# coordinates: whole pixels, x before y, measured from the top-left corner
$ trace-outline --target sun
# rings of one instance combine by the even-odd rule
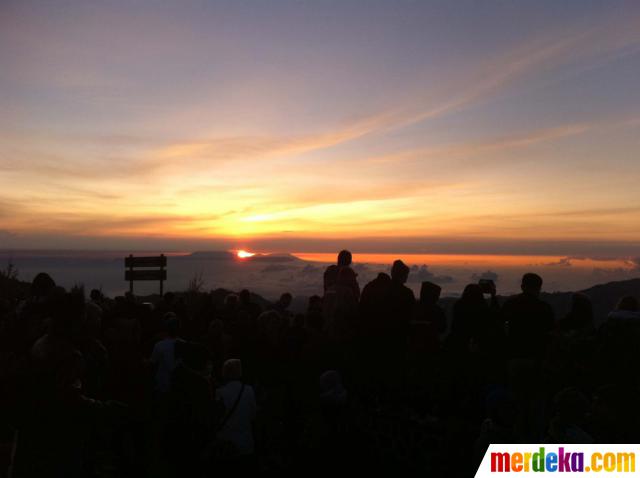
[[[250,252],[243,250],[238,250],[236,253],[238,258],[242,259],[249,258],[255,255],[255,253]]]

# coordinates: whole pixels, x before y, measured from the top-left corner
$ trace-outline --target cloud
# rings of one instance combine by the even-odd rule
[[[484,99],[529,73],[558,66],[576,59],[589,59],[603,55],[609,57],[617,52],[640,44],[640,37],[631,27],[627,28],[630,20],[624,20],[622,29],[619,25],[596,29],[583,29],[568,33],[564,31],[536,39],[532,39],[504,54],[476,66],[475,71],[462,73],[458,82],[450,78],[444,91],[414,92],[410,101],[391,109],[360,118],[329,131],[297,136],[258,136],[254,135],[195,139],[172,142],[149,152],[148,157],[141,164],[142,169],[148,171],[158,168],[174,167],[177,159],[189,159],[191,165],[202,166],[202,162],[215,162],[239,159],[247,160],[296,155],[329,148],[370,135],[402,128],[464,108]],[[500,139],[495,142],[453,147],[448,153],[456,154],[526,146],[539,142],[583,133],[592,126],[586,124],[571,124],[534,132],[527,136]],[[427,151],[421,154],[441,154],[442,151]]]
[[[238,160],[264,159],[276,156],[280,157],[298,155],[312,151],[324,149],[356,139],[386,127],[392,114],[385,112],[380,113],[359,119],[330,131],[297,136],[246,136],[226,137],[174,142],[149,152],[148,158],[141,163],[140,168],[147,170],[160,168],[175,167],[178,159],[188,159],[190,167],[200,166],[204,163]]]
[[[629,272],[630,271],[622,268],[613,268],[597,267],[592,268],[592,274],[597,281],[606,280],[612,280],[613,276],[617,280],[621,280],[624,276],[628,277]]]
[[[625,215],[632,213],[640,213],[640,207],[634,206],[629,206],[627,207],[603,208],[577,209],[557,211],[541,212],[537,215],[544,217],[556,217],[560,218],[569,217],[587,217],[602,216]]]
[[[517,46],[505,55],[484,62],[473,72],[463,75],[467,82],[446,82],[452,84],[450,93],[440,92],[436,97],[444,100],[413,114],[405,114],[396,119],[396,123],[388,126],[394,128],[406,126],[426,120],[435,118],[483,100],[528,74],[550,69],[566,63],[581,61],[597,61],[599,65],[603,63],[603,56],[609,61],[622,51],[637,49],[640,44],[638,15],[619,19],[597,28],[577,28],[572,31],[565,30],[554,34],[547,33],[541,37]]]
[[[261,272],[264,273],[276,273],[280,272],[289,271],[293,269],[291,268],[293,267],[280,264],[270,264],[262,269]]]
[[[545,142],[577,135],[587,132],[595,127],[595,124],[581,123],[570,123],[545,129],[532,131],[516,135],[503,136],[483,141],[457,143],[445,146],[416,149],[368,159],[366,160],[381,163],[403,161],[418,159],[422,160],[433,157],[447,159],[447,166],[450,166],[449,161],[461,157],[475,156],[487,153],[494,153],[498,151],[526,147]],[[485,159],[483,166],[487,164]]]
[[[506,53],[475,66],[475,71],[465,71],[457,80],[449,78],[443,91],[413,92],[409,100],[399,100],[398,106],[347,122],[333,129],[298,136],[283,136],[245,135],[178,139],[148,150],[143,160],[138,160],[136,166],[141,174],[169,168],[184,167],[184,163],[176,160],[189,159],[189,168],[200,168],[205,164],[213,162],[260,159],[298,155],[329,148],[367,136],[405,127],[458,110],[482,100],[530,73],[572,62],[577,58],[584,60],[603,56],[610,57],[617,52],[639,45],[640,37],[633,27],[633,19],[624,19],[620,22],[600,28],[578,29],[572,32],[563,31],[530,40]],[[590,124],[571,124],[536,132],[523,137],[503,138],[493,142],[454,147],[449,153],[463,154],[467,151],[490,150],[519,147],[539,142],[582,133],[590,129]],[[105,136],[121,141],[122,136],[128,144],[134,143],[131,136],[114,134]],[[439,154],[443,151],[424,151],[420,154]]]
[[[549,262],[543,265],[550,266],[572,267],[571,260],[574,258],[570,257],[564,257],[556,261]]]
[[[415,265],[411,266],[411,269],[409,277],[409,282],[414,283],[419,282],[430,281],[439,284],[445,284],[454,282],[456,280],[452,277],[447,275],[437,275],[430,271],[427,265],[424,264],[420,266]]]
[[[56,208],[54,204],[48,215],[32,214],[30,210],[23,208],[20,215],[16,214],[12,217],[12,222],[16,231],[20,230],[59,231],[66,234],[83,234],[87,231],[91,231],[92,235],[125,234],[129,235],[134,234],[145,236],[162,236],[177,229],[195,230],[199,224],[217,220],[219,216],[215,214],[190,215],[186,214],[158,214],[158,213],[123,215],[110,214],[106,211],[97,213],[89,213],[61,211]]]
[[[299,275],[304,276],[311,276],[316,277],[321,275],[322,273],[322,268],[320,267],[315,266],[311,264],[306,264],[305,266],[301,268],[298,272]]]
[[[640,272],[640,257],[636,257],[632,258],[627,261],[632,268],[633,271],[636,272]]]
[[[480,280],[491,280],[494,282],[498,282],[499,276],[496,272],[489,270],[486,271],[481,273],[473,273],[470,279],[475,282],[479,281]]]
[[[357,273],[362,274],[370,273],[371,272],[371,268],[369,264],[365,263],[357,263],[352,265],[352,267]]]

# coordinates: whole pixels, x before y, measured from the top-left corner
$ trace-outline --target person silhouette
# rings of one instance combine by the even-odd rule
[[[553,310],[550,305],[540,299],[543,281],[541,277],[534,273],[525,273],[522,278],[521,287],[522,293],[507,299],[502,308],[502,316],[507,333],[507,337],[510,354],[512,358],[540,358],[545,352],[548,344],[549,334],[555,326],[555,318]]]
[[[359,304],[358,315],[358,336],[364,340],[367,345],[373,347],[371,341],[384,336],[387,311],[387,297],[391,282],[391,277],[386,273],[380,272],[377,277],[369,282],[364,286]]]
[[[416,303],[409,326],[408,345],[408,356],[411,364],[414,370],[424,371],[429,356],[439,350],[439,334],[443,332],[446,328],[446,317],[444,311],[438,304],[441,291],[441,287],[429,281],[424,281],[421,286],[420,299]]]
[[[279,313],[282,317],[288,319],[286,320],[292,319],[293,315],[289,308],[293,300],[292,294],[286,292],[281,294],[280,298],[273,304],[273,309]]]
[[[430,281],[423,281],[421,285],[420,296],[415,308],[414,320],[431,323],[433,329],[439,334],[445,332],[446,328],[446,316],[444,310],[438,304],[442,290],[440,286]]]
[[[356,274],[351,267],[352,259],[351,253],[345,249],[338,254],[337,263],[326,268],[323,278],[324,284],[323,311],[323,318],[325,331],[330,339],[335,343],[337,348],[341,348],[345,346],[344,342],[352,333],[355,323],[360,295],[360,290]]]
[[[571,303],[570,310],[566,316],[559,320],[558,326],[561,331],[567,334],[576,334],[593,330],[594,326],[594,316],[592,303],[587,295],[580,293],[574,293],[571,298]]]
[[[153,348],[150,360],[154,368],[155,390],[160,396],[164,395],[169,391],[171,383],[171,376],[178,362],[177,361],[175,352],[176,344],[179,340],[179,320],[174,313],[169,312],[165,316],[165,325],[166,337],[156,343]]]
[[[481,284],[468,284],[465,288],[461,297],[454,305],[451,332],[449,339],[452,346],[463,352],[478,351],[482,357],[496,356],[502,344],[502,329],[499,316],[499,306],[496,296],[496,289],[493,283],[488,290],[483,288]],[[484,298],[484,293],[488,293],[492,296],[489,301]]]
[[[450,341],[461,351],[468,351],[472,345],[477,345],[484,334],[489,325],[489,306],[485,300],[480,285],[476,284],[468,284],[465,288],[461,297],[454,305]]]
[[[252,425],[256,417],[257,409],[254,388],[243,381],[242,363],[240,359],[231,358],[225,361],[222,372],[224,383],[216,389],[215,394],[216,398],[222,401],[225,411],[222,420],[218,425],[217,436],[218,440],[226,442],[233,446],[229,456],[223,457],[227,463],[220,463],[228,466],[231,470],[235,467],[247,468],[254,453],[254,439]]]
[[[415,304],[415,298],[412,290],[405,286],[409,276],[410,268],[400,260],[396,260],[393,264],[391,270],[391,276],[385,273],[379,273],[377,277],[365,286],[360,304],[360,321],[366,335],[380,339],[397,341],[406,336]]]
[[[625,296],[619,300],[614,310],[609,313],[607,317],[607,322],[612,323],[616,322],[620,323],[631,322],[636,322],[640,321],[640,306],[637,299],[632,296]]]
[[[415,297],[413,291],[405,285],[408,280],[410,269],[402,260],[395,260],[391,269],[391,281],[389,291],[389,305],[395,316],[398,321],[397,325],[406,331],[406,327],[410,319],[415,303]]]
[[[352,261],[352,255],[350,251],[346,250],[341,250],[338,255],[337,262],[338,263],[327,267],[323,276],[324,288],[325,294],[339,286],[348,290],[352,293],[356,301],[360,299],[360,289],[357,280],[357,275],[351,267]]]
[[[51,319],[48,325],[48,331],[34,343],[30,350],[28,375],[30,386],[26,389],[29,393],[18,407],[18,415],[12,418],[18,432],[14,444],[10,476],[82,476],[86,470],[87,461],[83,453],[83,446],[91,437],[91,426],[107,409],[107,405],[85,395],[82,378],[85,371],[84,357],[74,344],[78,327],[84,318],[85,309],[83,295],[75,293],[63,293],[50,304]]]
[[[387,292],[382,304],[382,325],[374,352],[385,360],[381,363],[376,366],[381,373],[384,387],[391,389],[397,389],[405,382],[407,373],[406,363],[407,343],[410,321],[415,305],[415,298],[412,290],[405,285],[408,280],[410,269],[402,260],[395,260],[391,269],[391,278],[389,282]]]
[[[262,311],[260,305],[252,301],[251,292],[247,289],[242,289],[239,294],[239,303],[240,309],[246,313],[251,323],[255,322]]]

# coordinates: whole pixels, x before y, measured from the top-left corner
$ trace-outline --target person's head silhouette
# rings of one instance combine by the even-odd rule
[[[240,381],[242,378],[242,363],[240,359],[232,358],[224,362],[222,371],[223,379],[227,382],[236,381]]]
[[[174,293],[170,292],[166,292],[163,296],[164,301],[167,305],[171,305],[174,303],[175,297]]]
[[[434,283],[429,281],[423,281],[421,286],[420,295],[420,302],[423,304],[436,304],[440,297],[441,291],[441,287]]]
[[[543,281],[541,277],[534,273],[527,273],[522,276],[521,289],[524,294],[537,297],[540,293],[542,288]]]
[[[571,298],[570,310],[572,314],[585,317],[593,317],[593,307],[591,301],[588,296],[582,293],[574,293]]]
[[[37,274],[33,280],[31,285],[30,292],[33,297],[44,297],[50,294],[56,287],[56,285],[52,278],[46,273],[42,272]]]
[[[251,303],[251,294],[249,290],[248,289],[244,289],[240,291],[239,296],[239,302],[244,305],[247,305]]]
[[[396,260],[393,264],[391,270],[391,277],[393,281],[403,284],[407,282],[410,270],[410,268],[401,260]]]
[[[280,297],[278,301],[278,304],[283,310],[288,308],[291,304],[293,298],[291,294],[287,292],[284,292]]]
[[[239,296],[233,293],[230,293],[225,296],[224,301],[224,306],[230,309],[234,309],[238,306],[239,302]]]
[[[484,298],[482,289],[479,284],[471,283],[473,284],[469,284],[464,288],[461,299],[468,303],[484,303]]]
[[[621,298],[616,307],[616,310],[635,312],[638,311],[639,307],[638,301],[635,297],[631,296],[626,296]]]
[[[350,251],[346,250],[343,250],[339,252],[337,260],[337,265],[340,266],[347,266],[351,265],[352,261],[352,255]]]
[[[167,312],[164,317],[166,332],[169,337],[174,338],[178,336],[179,330],[179,326],[180,326],[178,317],[173,312]]]

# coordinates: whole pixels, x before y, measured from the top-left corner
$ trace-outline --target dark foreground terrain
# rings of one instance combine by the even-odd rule
[[[597,286],[578,294],[540,294],[540,285],[533,275],[523,277],[523,294],[504,299],[474,283],[466,287],[460,299],[439,301],[439,287],[426,282],[418,299],[404,284],[410,270],[395,262],[390,276],[383,273],[362,288],[346,262],[326,269],[324,295],[310,297],[304,314],[290,313],[291,297],[285,294],[274,304],[246,291],[189,291],[149,297],[104,297],[97,291],[63,290],[45,273],[28,285],[4,272],[0,280],[0,476],[222,476],[254,471],[427,473],[431,476],[472,477],[489,443],[537,443],[638,442],[640,438],[639,382],[640,344],[639,279]]]

